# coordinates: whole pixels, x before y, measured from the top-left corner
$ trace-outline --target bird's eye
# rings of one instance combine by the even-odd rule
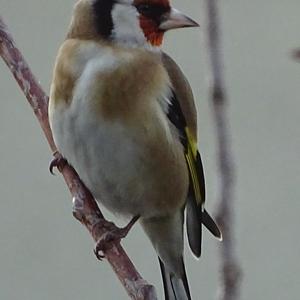
[[[147,15],[151,10],[151,6],[148,4],[140,4],[136,6],[137,9],[140,14],[143,14]]]

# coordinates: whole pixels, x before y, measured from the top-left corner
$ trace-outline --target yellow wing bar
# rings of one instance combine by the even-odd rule
[[[202,197],[201,188],[205,188],[200,186],[199,170],[196,169],[199,167],[199,163],[197,163],[198,157],[197,143],[191,134],[188,127],[185,127],[185,131],[187,138],[187,147],[185,155],[186,160],[188,165],[189,171],[191,177],[194,193],[196,200],[197,203],[202,204],[204,203],[204,199],[202,199]],[[203,170],[200,171],[203,172]]]

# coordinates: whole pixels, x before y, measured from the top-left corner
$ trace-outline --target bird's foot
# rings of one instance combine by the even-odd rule
[[[55,175],[53,169],[56,168],[61,171],[67,163],[67,160],[57,151],[53,154],[54,158],[50,163],[49,168],[50,173],[53,175]]]
[[[134,216],[131,220],[125,227],[121,228],[117,227],[117,226],[110,222],[105,221],[105,224],[101,221],[95,225],[97,226],[106,227],[106,231],[98,240],[94,248],[94,252],[98,260],[102,260],[105,256],[104,254],[106,250],[110,249],[111,248],[113,243],[116,242],[120,242],[121,239],[125,238],[133,226],[137,221],[139,218],[139,216]]]

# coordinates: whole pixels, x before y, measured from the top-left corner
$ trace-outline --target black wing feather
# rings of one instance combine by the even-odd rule
[[[177,129],[182,145],[183,145],[190,176],[190,186],[187,204],[187,228],[189,244],[194,254],[198,257],[201,255],[202,225],[203,223],[213,235],[221,240],[221,233],[218,227],[212,218],[203,207],[205,200],[205,179],[201,157],[196,147],[196,143],[190,135],[186,120],[181,108],[180,104],[174,91],[173,90],[171,97],[167,115],[169,120]]]

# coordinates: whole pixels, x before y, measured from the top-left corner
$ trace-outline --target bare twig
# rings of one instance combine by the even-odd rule
[[[56,153],[56,149],[49,124],[48,117],[48,98],[31,72],[28,65],[20,52],[16,47],[14,42],[6,26],[0,16],[0,54],[12,73],[25,95],[33,110],[42,128],[46,138],[53,153]],[[60,170],[73,197],[74,216],[87,228],[95,241],[98,241],[106,232],[105,224],[109,224],[103,217],[92,195],[80,180],[75,170],[70,165],[66,165]],[[157,299],[154,287],[148,284],[139,274],[121,246],[119,242],[114,242],[111,247],[105,251],[105,257],[108,261],[126,290],[131,299],[140,300],[155,300]]]
[[[227,109],[228,103],[226,92],[223,70],[223,62],[220,35],[218,7],[218,0],[206,0],[207,36],[208,51],[210,60],[211,70],[211,78],[210,85],[211,101],[213,109],[213,114],[215,121],[217,141],[217,158],[219,170],[219,182],[220,186],[219,193],[219,205],[217,213],[217,218],[218,222],[221,227],[224,241],[220,244],[221,262],[221,284],[220,299],[225,300],[239,300],[240,294],[241,268],[236,257],[236,247],[234,237],[234,197],[235,171],[234,162],[232,154],[230,133],[228,123]]]
[[[300,61],[300,49],[295,49],[292,53],[292,57],[297,60]]]

